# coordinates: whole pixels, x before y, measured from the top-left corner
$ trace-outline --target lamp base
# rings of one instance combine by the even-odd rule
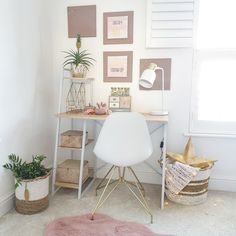
[[[168,115],[168,111],[156,110],[154,110],[148,113],[151,115],[156,116],[163,116]]]

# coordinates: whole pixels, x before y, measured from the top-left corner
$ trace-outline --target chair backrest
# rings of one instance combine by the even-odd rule
[[[104,123],[96,143],[94,150],[95,155],[99,158],[106,162],[110,163],[117,166],[130,166],[136,164],[145,160],[150,157],[153,151],[152,143],[150,135],[148,129],[147,124],[144,118],[141,114],[133,112],[116,112],[108,116]]]

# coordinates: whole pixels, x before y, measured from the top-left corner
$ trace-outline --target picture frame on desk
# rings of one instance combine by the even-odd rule
[[[121,82],[125,83],[128,82],[132,82],[132,70],[133,56],[133,52],[131,51],[122,51],[116,52],[112,51],[108,51],[103,53],[103,78],[104,82]]]

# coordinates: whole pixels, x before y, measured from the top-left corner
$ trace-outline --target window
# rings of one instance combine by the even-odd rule
[[[197,5],[197,10],[198,14],[195,32],[194,69],[193,93],[192,100],[192,112],[190,126],[190,131],[193,132],[222,134],[236,134],[236,32],[234,28],[234,22],[236,22],[236,16],[235,12],[236,6],[236,1],[234,0],[215,1],[209,0],[195,0],[195,5]]]
[[[192,47],[193,37],[193,27],[194,5],[194,0],[147,0],[146,29],[146,48],[181,48]]]

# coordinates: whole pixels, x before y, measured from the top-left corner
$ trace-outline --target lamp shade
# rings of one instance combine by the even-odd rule
[[[157,69],[157,65],[153,63],[151,63],[148,68],[144,70],[140,78],[139,83],[142,87],[147,88],[152,88],[154,82],[156,78],[156,75],[155,70]]]

